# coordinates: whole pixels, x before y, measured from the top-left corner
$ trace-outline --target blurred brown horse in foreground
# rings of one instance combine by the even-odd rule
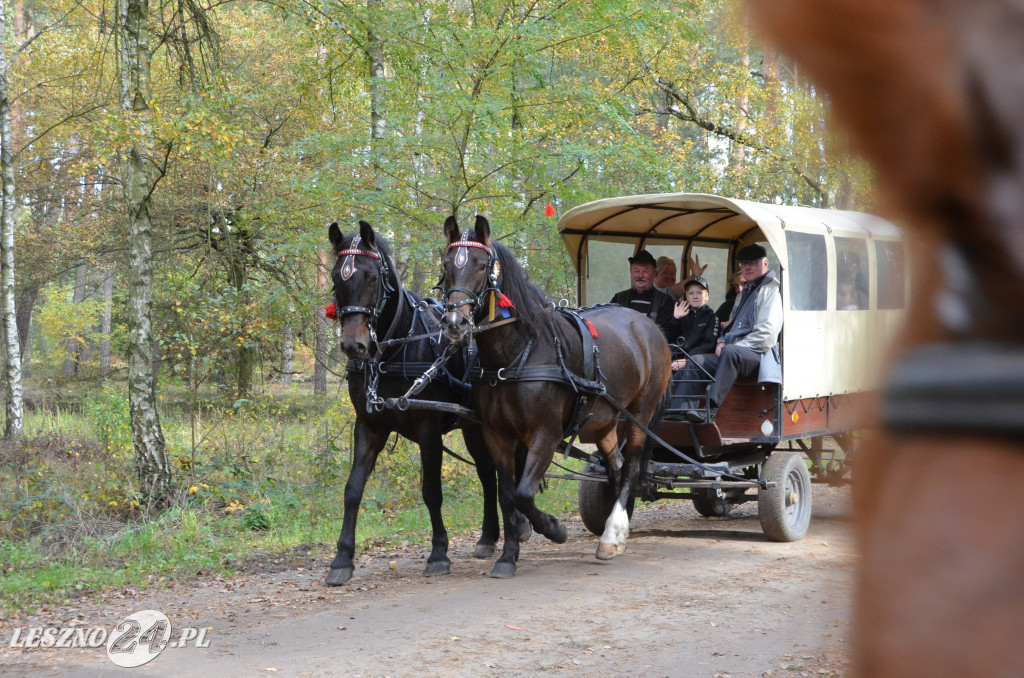
[[[916,243],[914,297],[905,334],[893,353],[890,382],[879,408],[883,437],[861,456],[856,482],[860,560],[854,630],[855,665],[860,676],[1024,676],[1024,486],[1024,314],[1024,57],[1024,2],[1007,0],[749,0],[756,18],[768,37],[797,60],[805,72],[828,93],[856,148],[872,163],[888,209],[912,229]]]

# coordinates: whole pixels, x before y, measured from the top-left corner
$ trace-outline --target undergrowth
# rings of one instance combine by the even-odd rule
[[[197,575],[236,573],[238,564],[261,554],[282,553],[303,544],[333,545],[341,527],[344,485],[351,463],[350,438],[354,415],[346,393],[319,400],[298,390],[240,400],[169,390],[160,404],[174,486],[170,506],[149,507],[138,493],[125,392],[112,385],[84,390],[73,406],[27,412],[24,439],[0,448],[0,618],[114,587],[146,587]],[[418,449],[394,435],[379,460],[364,493],[357,531],[357,548],[430,543],[430,521],[421,499]],[[452,535],[477,533],[483,504],[475,469],[446,455],[443,470],[446,525]],[[557,482],[540,499],[547,511],[564,514],[575,507],[575,484]],[[446,444],[462,456],[468,457],[458,433],[446,436]]]

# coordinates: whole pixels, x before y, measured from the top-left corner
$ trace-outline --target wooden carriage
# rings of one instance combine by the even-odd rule
[[[685,280],[691,257],[708,266],[703,276],[711,285],[709,304],[715,309],[726,298],[739,249],[754,242],[764,246],[780,282],[785,320],[780,338],[783,384],[736,384],[711,424],[694,425],[673,416],[671,405],[651,427],[643,469],[633,497],[649,501],[664,498],[688,498],[702,515],[725,515],[735,504],[758,499],[762,526],[769,539],[787,541],[803,537],[810,518],[810,484],[812,479],[837,483],[848,481],[848,462],[865,419],[866,395],[878,387],[885,348],[903,321],[909,293],[908,263],[902,234],[892,223],[864,213],[755,203],[702,194],[675,193],[619,197],[587,203],[565,212],[557,225],[577,271],[579,306],[609,302],[614,293],[629,286],[627,258],[641,249],[672,258]],[[599,534],[610,507],[599,471],[591,458],[580,480],[580,511],[587,528]]]

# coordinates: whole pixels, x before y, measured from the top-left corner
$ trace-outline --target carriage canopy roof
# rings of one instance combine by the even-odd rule
[[[739,241],[754,228],[759,227],[767,240],[777,252],[785,252],[784,229],[794,226],[805,232],[827,232],[835,236],[852,235],[871,238],[900,239],[902,234],[894,225],[880,218],[857,212],[765,204],[704,194],[682,193],[666,193],[608,198],[577,206],[565,213],[558,222],[560,234],[577,267],[580,263],[580,248],[585,239],[592,236],[615,237],[640,240],[647,238],[679,238],[729,242]]]

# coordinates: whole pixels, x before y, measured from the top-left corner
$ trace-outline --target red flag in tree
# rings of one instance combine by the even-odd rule
[[[545,207],[544,214],[546,217],[550,217],[555,216],[556,212],[555,208],[548,202]]]

